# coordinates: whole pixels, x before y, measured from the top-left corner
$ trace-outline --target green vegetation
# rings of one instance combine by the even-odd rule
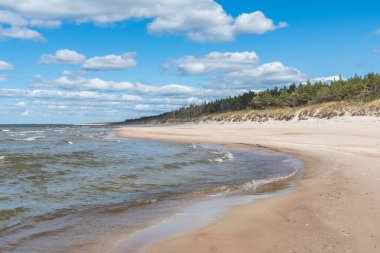
[[[259,110],[275,108],[291,108],[301,106],[318,104],[335,101],[369,102],[380,98],[380,75],[375,73],[370,73],[363,77],[357,75],[349,79],[345,80],[341,79],[333,81],[330,83],[318,82],[314,83],[308,82],[297,85],[293,84],[286,87],[269,89],[258,92],[249,92],[241,95],[217,100],[199,105],[192,105],[170,112],[155,116],[145,117],[138,119],[127,120],[128,123],[139,122],[145,122],[153,120],[165,121],[171,119],[193,118],[212,114],[221,113],[250,109],[254,109]]]

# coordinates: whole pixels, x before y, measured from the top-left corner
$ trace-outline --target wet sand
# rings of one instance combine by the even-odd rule
[[[335,120],[253,123],[236,123],[220,124],[210,123],[164,126],[121,127],[116,130],[118,136],[137,139],[150,139],[181,142],[214,144],[231,146],[235,145],[266,149],[291,154],[305,161],[307,169],[294,194],[272,198],[252,204],[234,207],[223,218],[212,224],[187,234],[149,245],[144,252],[290,252],[380,252],[380,118],[352,118]]]

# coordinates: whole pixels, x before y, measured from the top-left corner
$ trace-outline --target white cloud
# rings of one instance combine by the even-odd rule
[[[0,73],[0,82],[4,82],[8,80],[8,77],[5,75],[1,75]]]
[[[5,28],[1,26],[0,27],[0,37],[16,39],[28,40],[41,41],[45,40],[45,38],[38,32],[34,30],[32,30],[26,27],[23,27],[13,26],[9,28]]]
[[[187,56],[174,60],[168,62],[165,66],[169,71],[174,68],[176,73],[184,76],[207,75],[209,79],[206,86],[216,88],[245,89],[252,90],[255,86],[276,85],[283,85],[294,82],[299,82],[307,80],[307,75],[294,68],[288,67],[278,61],[259,65],[259,58],[255,52],[229,52],[225,53],[219,52],[213,52],[201,57]]]
[[[117,100],[118,96],[114,95],[85,91],[69,92],[57,90],[32,90],[10,89],[0,89],[0,97],[26,98],[46,98],[69,99],[87,99],[110,100]]]
[[[252,51],[253,52],[212,52],[204,56],[200,57],[190,56],[186,56],[170,62],[166,64],[166,68],[169,69],[172,67],[176,67],[176,72],[184,76],[197,75],[201,75],[208,74],[213,72],[226,71],[230,72],[231,71],[249,67],[254,66],[259,62],[259,58],[256,53]]]
[[[17,39],[30,40],[39,41],[43,41],[46,39],[39,32],[30,28],[31,27],[38,27],[43,28],[54,29],[60,27],[61,22],[57,20],[47,20],[24,18],[20,14],[6,10],[0,10],[0,37],[6,38]]]
[[[219,88],[215,89],[197,88],[189,86],[177,84],[170,84],[159,86],[125,81],[121,82],[109,81],[103,80],[99,78],[86,78],[83,73],[64,71],[61,76],[53,80],[45,80],[38,76],[34,82],[30,84],[31,87],[48,88],[57,88],[75,91],[74,93],[66,91],[62,91],[65,95],[70,94],[68,98],[73,98],[74,95],[81,98],[78,94],[84,95],[76,92],[87,92],[91,99],[99,99],[117,101],[127,101],[139,103],[164,104],[186,105],[192,103],[199,103],[203,101],[217,98],[244,92],[247,90],[230,89],[226,88],[222,89]],[[41,96],[40,91],[32,95]],[[97,94],[103,94],[100,98]],[[42,94],[45,94],[46,89]],[[98,92],[105,92],[103,93],[96,93]]]
[[[15,26],[23,26],[27,25],[28,22],[25,19],[18,15],[12,12],[3,10],[0,10],[0,24],[5,24]]]
[[[0,97],[13,98],[19,98],[35,100],[43,99],[46,101],[57,103],[59,101],[69,102],[76,101],[81,104],[93,101],[93,106],[102,104],[109,108],[113,108],[120,103],[125,106],[126,105],[133,107],[137,104],[148,104],[153,106],[151,107],[169,106],[169,105],[175,108],[193,103],[200,103],[205,100],[204,98],[196,97],[191,94],[183,97],[172,97],[163,95],[159,96],[151,96],[151,94],[132,95],[128,94],[111,94],[88,91],[72,91],[50,90],[31,90],[9,89],[0,89]],[[111,102],[117,104],[105,104]]]
[[[84,73],[78,72],[63,71],[61,76],[54,80],[44,80],[37,76],[35,81],[30,85],[33,87],[50,87],[60,88],[68,90],[83,90],[115,92],[119,92],[126,91],[137,93],[143,93],[155,95],[165,94],[168,95],[191,94],[193,89],[191,87],[174,84],[163,86],[158,86],[148,85],[140,83],[133,83],[125,81],[121,82],[110,81],[106,81],[99,78],[88,78],[84,77]]]
[[[82,63],[87,59],[84,55],[77,52],[73,50],[65,49],[61,49],[63,50],[57,50],[55,54],[51,55],[49,55],[45,54],[40,57],[39,62],[39,63],[46,64],[61,64],[74,65],[78,65]]]
[[[56,50],[55,54],[42,54],[39,60],[39,63],[44,64],[56,64],[77,65],[81,65],[82,68],[86,70],[99,71],[103,71],[120,70],[136,66],[135,53],[131,52],[126,53],[121,55],[114,55],[98,56],[87,59],[86,56],[73,50],[66,49]]]
[[[11,64],[7,62],[3,61],[0,60],[0,71],[13,70],[14,68],[15,67]],[[3,82],[8,80],[8,76],[1,74],[0,75],[0,82]]]
[[[11,64],[7,62],[3,61],[0,60],[0,70],[13,70],[14,68],[15,67]]]
[[[270,19],[265,16],[262,12],[258,11],[239,15],[235,18],[225,12],[222,6],[213,0],[179,0],[175,1],[161,0],[146,0],[142,1],[130,0],[113,0],[109,1],[97,0],[79,0],[75,1],[65,0],[53,0],[49,1],[35,0],[21,0],[17,1],[9,0],[4,0],[0,2],[0,7],[7,11],[9,18],[14,23],[32,26],[33,24],[32,20],[39,20],[39,27],[50,22],[56,22],[54,26],[59,26],[62,21],[79,23],[90,22],[98,24],[103,24],[134,19],[147,19],[152,20],[148,25],[149,32],[156,34],[165,33],[185,35],[189,39],[195,41],[230,41],[240,34],[260,34],[286,26],[286,23],[281,22],[277,25]],[[47,27],[52,25],[45,25]]]
[[[113,55],[115,54],[98,57],[94,57],[87,60],[82,65],[83,69],[90,70],[100,71],[101,70],[105,71],[114,70],[120,70],[136,66],[135,53],[126,53],[122,55]]]
[[[340,79],[345,80],[345,78],[340,75],[331,75],[333,76],[317,77],[316,77],[310,80],[313,83],[317,82],[330,83],[330,82],[340,80]]]
[[[60,28],[61,24],[61,21],[57,20],[45,20],[37,19],[33,19],[28,22],[28,25],[32,27],[36,27],[48,29],[55,29]]]
[[[294,68],[285,66],[280,62],[272,62],[270,63],[263,64],[253,68],[248,68],[235,71],[226,74],[223,78],[225,85],[229,85],[233,86],[237,88],[245,88],[261,86],[273,86],[284,85],[292,83],[298,83],[307,80],[307,75],[298,70]]]
[[[138,111],[161,112],[165,112],[177,109],[178,107],[174,105],[162,105],[156,106],[158,105],[144,104],[138,104],[134,106],[134,109]]]
[[[25,102],[21,101],[19,102],[17,102],[16,105],[18,107],[27,107],[27,104]]]
[[[380,28],[376,30],[375,33],[375,34],[380,35]]]
[[[226,13],[220,5],[213,1],[197,1],[201,3],[192,8],[180,10],[175,14],[166,15],[155,18],[148,26],[149,33],[160,33],[165,32],[175,34],[185,34],[190,40],[203,42],[208,41],[214,42],[221,41],[231,41],[235,39],[235,36],[242,34],[262,34],[266,32],[275,30],[286,26],[286,22],[282,22],[278,25],[275,25],[273,21],[265,16],[262,12],[258,11],[251,13],[245,13],[240,15],[235,19]]]
[[[240,34],[262,34],[266,32],[275,30],[279,28],[283,28],[287,26],[287,22],[281,22],[277,25],[275,25],[271,19],[266,18],[264,14],[260,11],[255,11],[257,12],[249,13],[245,13],[238,16],[235,21],[234,25],[234,29],[235,33]]]
[[[30,86],[37,87],[53,87],[65,89],[70,90],[91,90],[114,91],[126,91],[132,89],[134,84],[127,82],[121,82],[105,81],[101,79],[97,78],[88,79],[84,77],[82,73],[66,71],[64,71],[61,76],[54,80],[46,80],[38,79]]]
[[[147,26],[150,33],[158,34],[166,32],[172,34],[185,34],[188,39],[195,41],[230,41],[234,39],[233,24],[233,18],[226,13],[220,5],[213,1],[195,1],[191,5],[183,6],[174,12],[165,13],[157,17]]]
[[[374,48],[372,51],[375,53],[380,53],[380,48]]]

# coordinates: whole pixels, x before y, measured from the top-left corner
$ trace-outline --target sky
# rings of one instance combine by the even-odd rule
[[[316,0],[303,1],[297,0],[217,0],[48,0],[0,0],[0,124],[109,122],[162,113],[184,106],[242,93],[251,90],[255,91],[311,80],[331,80],[339,77],[348,78],[356,74],[364,75],[370,72],[380,72],[380,5],[377,0],[358,1]]]

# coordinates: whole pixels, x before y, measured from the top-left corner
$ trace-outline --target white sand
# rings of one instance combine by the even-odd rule
[[[235,207],[222,219],[190,234],[150,245],[145,251],[166,253],[175,252],[317,252],[380,252],[380,118],[347,117],[336,120],[311,120],[298,122],[236,123],[219,124],[209,123],[168,126],[124,127],[115,130],[120,137],[140,139],[150,139],[182,142],[233,145],[259,146],[295,155],[306,162],[307,172],[294,194],[266,200],[250,205]]]

